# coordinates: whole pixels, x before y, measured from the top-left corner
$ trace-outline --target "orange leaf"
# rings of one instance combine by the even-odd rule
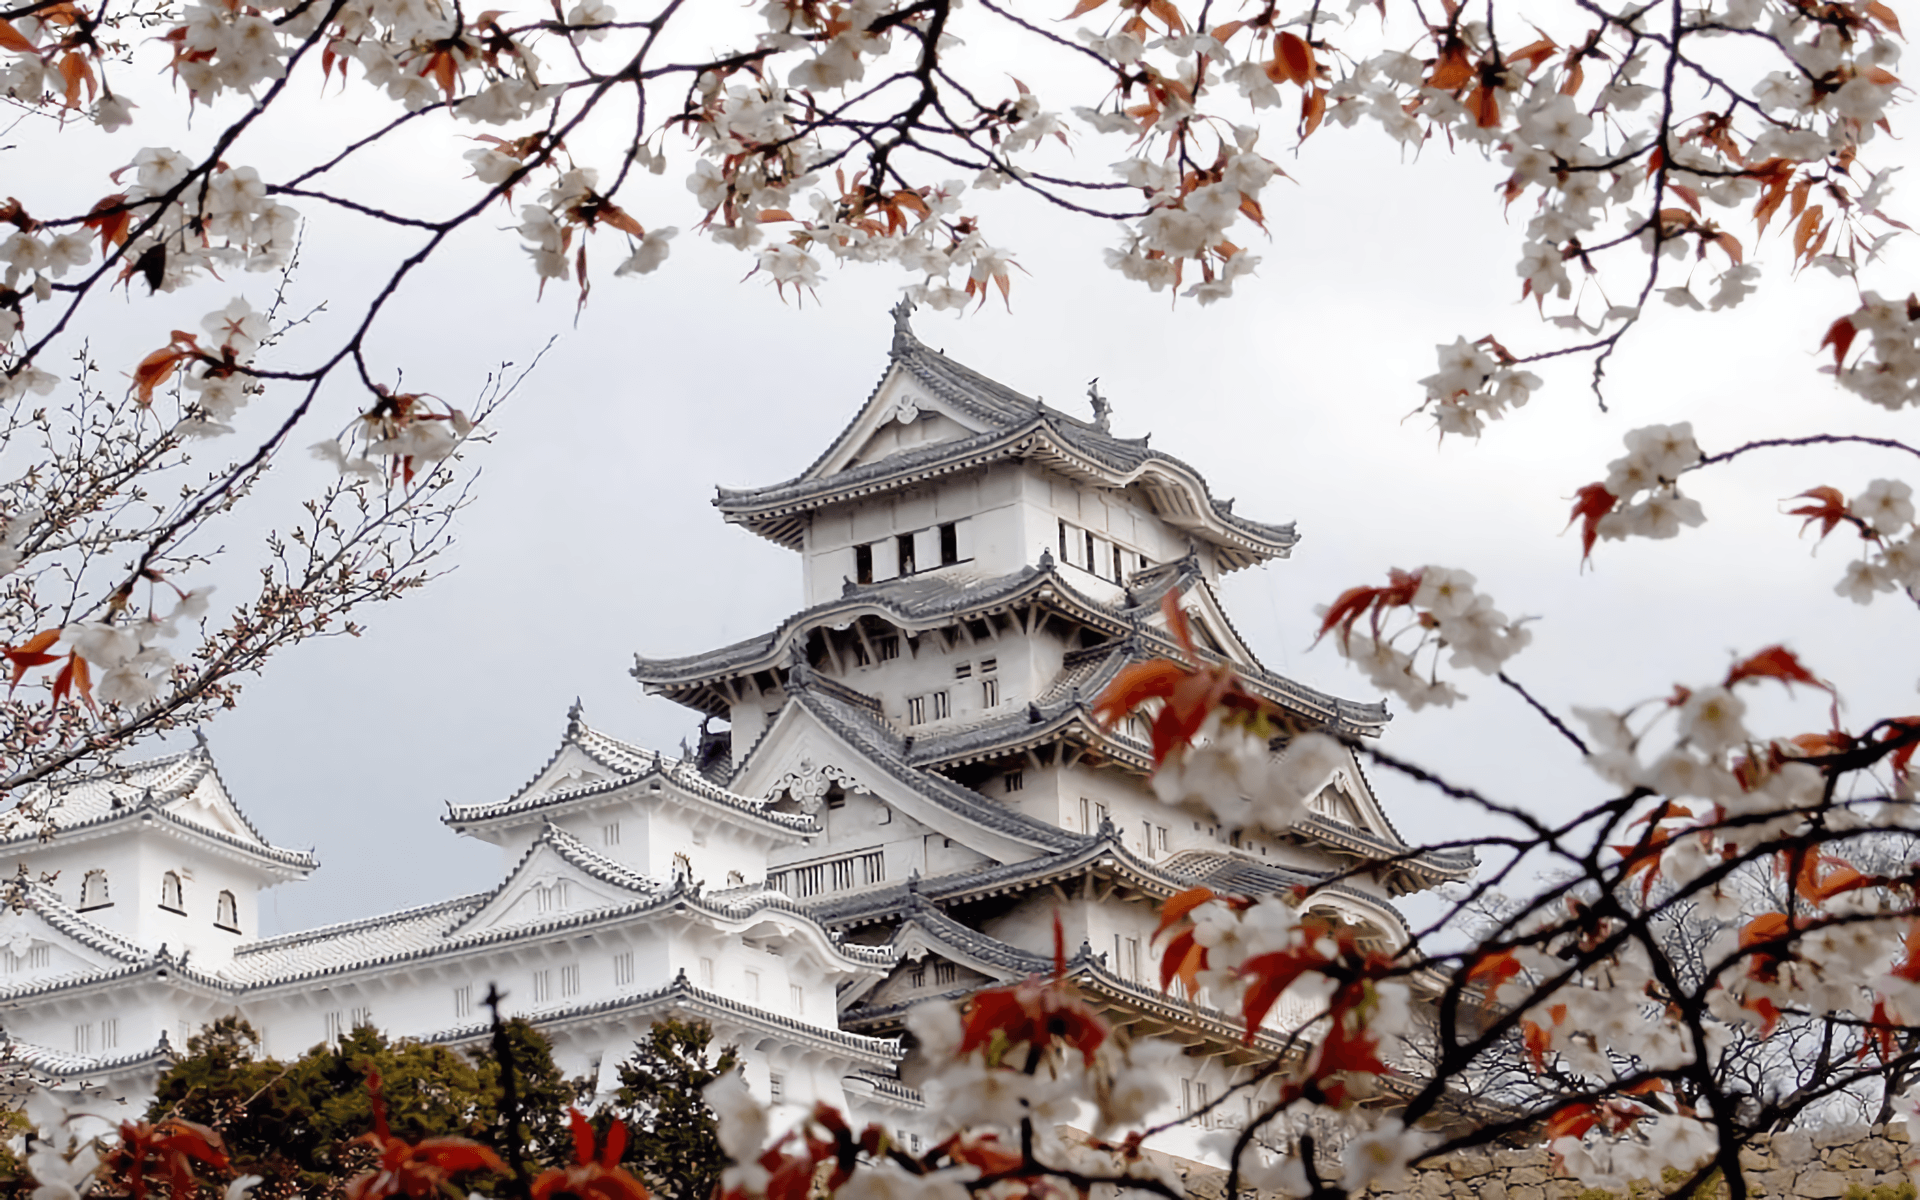
[[[28,40],[8,21],[0,18],[0,49],[23,53],[37,53],[36,47]]]
[[[1163,991],[1170,990],[1172,981],[1177,978],[1187,987],[1189,996],[1195,991],[1195,978],[1199,970],[1204,968],[1208,949],[1197,944],[1193,929],[1188,929],[1171,939],[1163,955],[1160,974],[1160,985]]]
[[[1590,559],[1591,553],[1599,534],[1599,526],[1602,519],[1613,511],[1619,499],[1608,491],[1603,483],[1595,483],[1584,486],[1577,491],[1568,528],[1576,521],[1582,522],[1583,567]]]
[[[1849,509],[1845,496],[1836,489],[1828,486],[1819,486],[1797,495],[1794,499],[1809,499],[1816,502],[1788,510],[1787,515],[1797,515],[1805,517],[1801,532],[1816,521],[1821,523],[1821,539],[1825,538],[1842,521],[1848,517]]]
[[[1162,907],[1161,919],[1149,941],[1155,941],[1170,927],[1188,916],[1195,908],[1215,898],[1215,893],[1209,888],[1202,886],[1183,891],[1169,898]]]
[[[1811,257],[1811,253],[1808,249],[1820,227],[1824,212],[1823,206],[1815,204],[1808,207],[1801,213],[1794,232],[1793,243],[1796,258]]]
[[[1290,32],[1281,32],[1276,40],[1275,51],[1275,61],[1283,77],[1288,81],[1304,87],[1316,76],[1316,66],[1312,49],[1305,40]]]
[[[1723,686],[1730,687],[1744,680],[1766,678],[1776,679],[1788,686],[1789,692],[1793,683],[1800,683],[1831,692],[1832,686],[1813,676],[1790,650],[1779,644],[1766,648],[1737,663],[1731,668]]]
[[[1070,20],[1100,8],[1107,0],[1079,0],[1074,9],[1062,20]]]
[[[1858,331],[1850,316],[1843,316],[1832,324],[1817,348],[1833,347],[1836,368],[1842,367],[1846,356]]]

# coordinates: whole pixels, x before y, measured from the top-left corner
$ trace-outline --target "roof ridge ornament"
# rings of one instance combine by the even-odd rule
[[[1088,383],[1087,391],[1094,415],[1094,425],[1103,433],[1111,432],[1111,416],[1113,408],[1112,403],[1100,394],[1098,387],[1099,377],[1096,377]]]
[[[905,295],[889,310],[893,321],[893,338],[890,353],[898,357],[918,343],[911,326],[911,317],[915,307],[911,299]]]
[[[567,737],[577,737],[584,729],[583,714],[584,710],[581,698],[577,695],[567,714],[568,718]]]

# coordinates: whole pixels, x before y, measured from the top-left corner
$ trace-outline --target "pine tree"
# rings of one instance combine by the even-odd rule
[[[642,1176],[660,1200],[709,1200],[726,1160],[717,1138],[714,1116],[700,1094],[707,1084],[740,1066],[737,1046],[714,1049],[712,1028],[701,1022],[670,1020],[656,1023],[647,1037],[637,1042],[633,1054],[618,1066],[620,1084],[610,1114],[628,1122],[631,1132],[623,1162]]]

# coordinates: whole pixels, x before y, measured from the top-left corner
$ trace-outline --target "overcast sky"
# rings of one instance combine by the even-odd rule
[[[1092,376],[1115,405],[1114,430],[1186,459],[1251,519],[1299,522],[1294,558],[1231,576],[1225,594],[1235,620],[1271,668],[1360,701],[1376,695],[1328,646],[1309,652],[1317,605],[1392,568],[1438,563],[1471,570],[1509,614],[1538,614],[1534,644],[1508,667],[1551,704],[1626,705],[1722,674],[1730,656],[1784,640],[1843,691],[1851,725],[1918,710],[1913,608],[1884,597],[1865,610],[1831,593],[1851,549],[1838,537],[1816,557],[1779,500],[1821,483],[1856,495],[1872,477],[1913,475],[1902,462],[1839,451],[1765,453],[1689,481],[1711,519],[1672,542],[1603,545],[1585,574],[1565,516],[1575,488],[1603,477],[1627,429],[1689,419],[1709,453],[1751,438],[1834,430],[1899,436],[1908,424],[1838,390],[1817,373],[1820,331],[1852,304],[1847,284],[1821,275],[1788,280],[1778,238],[1769,238],[1764,290],[1732,315],[1660,310],[1613,359],[1604,414],[1585,385],[1586,365],[1543,370],[1550,386],[1480,441],[1441,444],[1415,408],[1437,343],[1494,332],[1519,353],[1552,341],[1519,296],[1517,224],[1504,220],[1495,189],[1503,173],[1472,154],[1405,155],[1375,132],[1326,130],[1296,159],[1276,137],[1261,146],[1295,177],[1269,189],[1262,267],[1233,300],[1207,308],[1147,292],[1100,265],[1114,230],[1002,193],[983,201],[990,239],[1018,252],[1012,308],[916,317],[921,339],[1012,387],[1078,413]],[[671,751],[698,726],[694,714],[643,694],[627,674],[633,654],[687,654],[765,631],[801,605],[798,556],[723,523],[710,505],[714,487],[773,483],[801,471],[854,413],[883,372],[900,275],[878,267],[832,271],[818,298],[783,302],[740,255],[683,234],[663,271],[641,280],[613,280],[614,247],[598,252],[596,288],[576,324],[572,293],[556,287],[542,304],[505,212],[462,236],[408,288],[373,349],[413,387],[461,401],[496,362],[556,346],[467,461],[481,470],[476,502],[460,519],[450,575],[399,604],[361,614],[367,633],[285,653],[207,733],[232,792],[273,842],[316,849],[323,865],[312,881],[270,892],[262,908],[267,932],[345,919],[488,887],[500,877],[496,851],[441,827],[445,805],[503,799],[536,773],[556,744],[576,695],[596,727]],[[1396,716],[1385,745],[1507,802],[1558,813],[1606,794],[1567,746],[1495,682],[1473,675],[1461,707]],[[346,302],[398,240],[301,204],[312,220],[295,302]],[[469,143],[464,126],[373,157],[361,181],[399,199],[437,193]],[[1375,771],[1374,783],[1404,835],[1419,841],[1497,827],[1413,782]],[[693,224],[682,157],[658,186],[627,204],[646,224]],[[167,320],[114,297],[99,336],[143,343]],[[1806,698],[1760,707],[1757,727],[1786,735],[1821,725],[1823,705]],[[322,482],[322,465],[290,454],[261,498],[262,511]],[[235,290],[266,298],[255,278],[197,291],[182,312],[206,312]],[[158,134],[102,148],[82,130],[74,141],[111,167]],[[99,178],[77,169],[45,184],[91,203]],[[1897,247],[1883,289],[1910,291],[1915,252]],[[346,421],[343,405],[294,440],[303,447]],[[1119,156],[1116,144],[1081,141],[1082,166]],[[226,537],[237,590],[249,534]],[[241,144],[230,159],[268,162],[279,147]]]

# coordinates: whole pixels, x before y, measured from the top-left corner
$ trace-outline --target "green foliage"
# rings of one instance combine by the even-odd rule
[[[718,1141],[714,1117],[700,1093],[707,1084],[740,1066],[737,1047],[713,1048],[713,1031],[705,1023],[670,1020],[656,1024],[619,1068],[620,1085],[614,1103],[599,1111],[596,1123],[603,1126],[611,1116],[627,1121],[632,1132],[623,1160],[661,1200],[709,1200],[726,1160]]]
[[[506,1155],[500,1067],[485,1047],[470,1055],[446,1047],[405,1041],[392,1044],[372,1026],[356,1028],[335,1046],[317,1045],[290,1064],[261,1056],[258,1034],[242,1019],[224,1017],[190,1040],[187,1054],[161,1077],[149,1118],[174,1115],[210,1125],[226,1139],[235,1172],[262,1175],[257,1200],[286,1200],[297,1193],[313,1200],[338,1197],[346,1181],[369,1164],[368,1150],[352,1142],[373,1128],[368,1073],[380,1073],[392,1133],[409,1141],[452,1134],[482,1141]],[[524,1110],[525,1156],[531,1169],[571,1158],[564,1111],[575,1090],[555,1066],[547,1039],[523,1019],[507,1023],[518,1088]],[[476,1177],[466,1183],[487,1195],[499,1189],[497,1182]]]

